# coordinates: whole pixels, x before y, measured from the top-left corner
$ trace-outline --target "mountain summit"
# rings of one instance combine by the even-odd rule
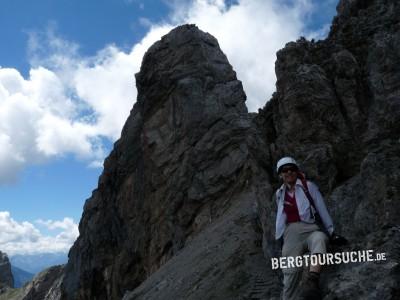
[[[245,104],[246,97],[241,84],[226,57],[219,48],[217,40],[193,25],[184,25],[173,30],[150,48],[144,57],[140,72],[136,76],[138,91],[137,101],[123,129],[121,138],[105,162],[104,172],[100,178],[98,188],[86,203],[85,210],[80,226],[81,234],[71,251],[64,286],[68,300],[80,297],[87,299],[102,298],[117,299],[123,296],[124,291],[133,290],[142,282],[151,276],[174,257],[178,255],[193,267],[180,266],[179,277],[170,273],[172,282],[191,281],[187,287],[192,290],[195,281],[201,283],[207,273],[215,273],[215,279],[228,275],[223,270],[232,264],[230,279],[225,283],[217,279],[209,288],[218,283],[228,291],[235,284],[238,291],[244,288],[236,277],[243,270],[242,278],[251,277],[240,262],[247,261],[243,255],[248,252],[256,252],[249,228],[252,202],[250,177],[252,165],[250,145],[255,136]],[[208,251],[213,260],[203,263],[203,256]],[[187,247],[194,247],[193,251],[186,258]],[[234,221],[240,222],[244,225],[236,228]],[[241,252],[242,247],[250,250]],[[171,293],[171,299],[177,296]]]
[[[13,288],[14,286],[14,280],[11,269],[11,265],[7,254],[0,251],[0,294],[9,288]]]

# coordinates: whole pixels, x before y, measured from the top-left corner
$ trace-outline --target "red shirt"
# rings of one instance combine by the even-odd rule
[[[295,196],[293,193],[293,196],[290,196],[288,192],[286,191],[285,195],[284,204],[284,212],[286,213],[287,217],[286,223],[298,222],[301,221],[300,218],[298,209]]]

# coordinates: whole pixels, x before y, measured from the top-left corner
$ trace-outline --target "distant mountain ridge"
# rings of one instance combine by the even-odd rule
[[[14,287],[17,288],[21,287],[27,282],[33,279],[34,275],[34,274],[21,269],[12,265],[11,266],[11,271],[14,278]]]
[[[57,265],[61,265],[66,263],[68,258],[66,253],[40,253],[42,254],[24,255],[16,255],[10,256],[10,261],[12,265],[29,273],[36,274],[40,272],[49,267]]]

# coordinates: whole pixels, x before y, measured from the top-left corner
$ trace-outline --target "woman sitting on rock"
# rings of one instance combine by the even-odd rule
[[[309,251],[310,255],[317,254],[315,255],[327,253],[328,234],[332,238],[342,238],[334,234],[334,228],[332,220],[325,205],[324,200],[316,185],[306,180],[299,171],[299,167],[296,161],[290,157],[284,157],[277,162],[277,170],[279,177],[283,180],[283,184],[276,192],[277,209],[276,228],[276,239],[283,239],[282,256],[288,258],[302,256]],[[319,279],[321,270],[321,266],[318,262],[315,264],[309,264],[309,271],[301,285],[303,268],[298,266],[290,266],[282,269],[284,277],[283,282],[283,300],[302,299],[320,299],[319,284]],[[319,219],[323,224],[317,225]]]

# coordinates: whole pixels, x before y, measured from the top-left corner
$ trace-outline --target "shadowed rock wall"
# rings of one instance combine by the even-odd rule
[[[0,292],[4,289],[10,288],[14,287],[14,279],[11,270],[11,265],[8,257],[7,254],[0,251]]]
[[[80,236],[71,250],[64,285],[67,299],[119,299],[126,290],[132,290],[164,264],[205,228],[222,216],[235,202],[244,200],[242,195],[250,193],[252,168],[258,169],[257,165],[250,163],[250,147],[255,147],[256,133],[245,105],[245,96],[241,83],[219,47],[216,39],[191,25],[186,25],[175,29],[152,46],[145,55],[140,73],[136,75],[138,94],[137,101],[112,152],[105,162],[105,169],[99,181],[99,186],[85,205],[84,212],[80,225]]]
[[[400,192],[400,32],[400,6],[398,1],[339,1],[338,16],[334,19],[329,37],[323,41],[315,42],[302,39],[288,44],[278,52],[276,65],[277,91],[257,116],[257,122],[264,134],[265,143],[269,145],[272,161],[277,161],[282,155],[292,155],[298,159],[309,176],[318,183],[327,200],[337,231],[345,235],[351,242],[349,246],[341,250],[353,250],[372,249],[377,252],[385,252],[390,258],[384,263],[347,264],[328,268],[324,286],[326,299],[398,299],[400,291],[395,282],[400,278],[399,260],[400,250],[398,243],[400,236],[399,218],[400,206],[397,196]],[[264,222],[265,233],[269,232],[271,224]],[[264,211],[274,210],[273,206],[264,205]]]

